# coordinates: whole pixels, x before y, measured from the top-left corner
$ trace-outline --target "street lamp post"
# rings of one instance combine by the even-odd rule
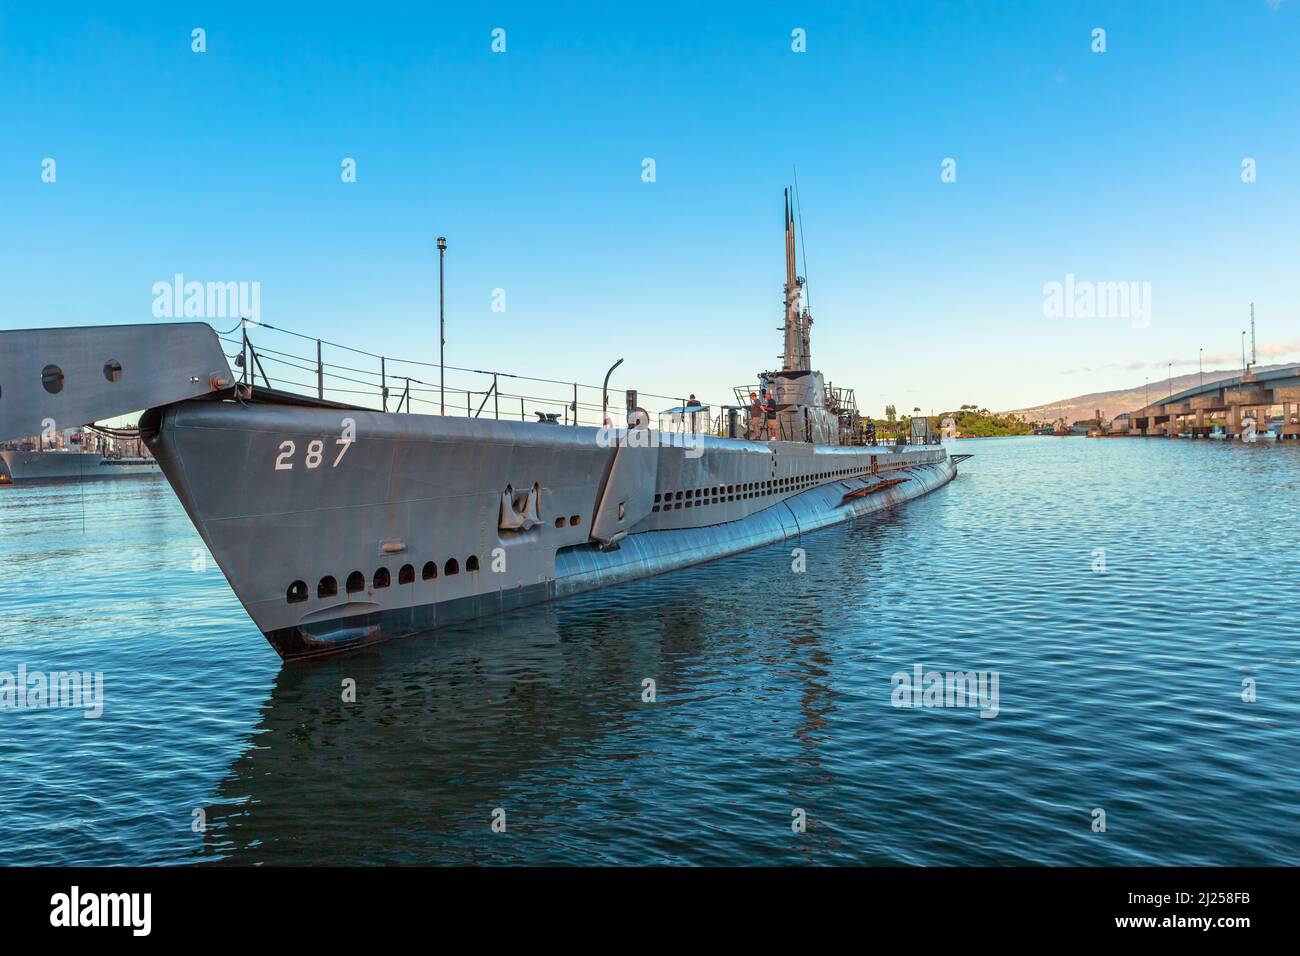
[[[621,357],[610,368],[606,374],[602,388],[602,427],[609,427],[610,423],[607,416],[608,398],[608,382],[613,372],[625,361]]]
[[[1203,346],[1198,351],[1198,371],[1200,379],[1199,386],[1203,390]]]
[[[444,259],[447,246],[447,239],[440,235],[437,239],[437,247],[439,251],[439,307],[440,329],[440,414],[445,415],[445,322],[444,299]]]

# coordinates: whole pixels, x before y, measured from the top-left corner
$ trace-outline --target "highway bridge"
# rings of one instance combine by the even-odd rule
[[[1240,437],[1243,431],[1242,421],[1248,414],[1254,417],[1259,432],[1265,432],[1270,417],[1280,412],[1282,416],[1281,438],[1292,440],[1300,438],[1300,366],[1256,373],[1250,368],[1235,378],[1223,379],[1184,390],[1115,418],[1108,434],[1169,437],[1208,437],[1216,425],[1230,438]]]

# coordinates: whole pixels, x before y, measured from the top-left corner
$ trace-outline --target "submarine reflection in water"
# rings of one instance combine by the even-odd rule
[[[713,814],[727,790],[727,781],[665,780],[660,772],[684,734],[699,737],[718,696],[752,695],[758,705],[780,696],[785,714],[770,730],[812,791],[830,786],[816,754],[837,696],[829,687],[834,662],[818,637],[839,618],[823,584],[804,574],[791,586],[789,547],[776,545],[737,558],[460,626],[305,668],[281,668],[247,749],[233,764],[207,814],[202,856],[237,863],[287,864],[661,861],[694,859],[695,848],[639,819],[642,788],[682,787],[681,813]],[[845,569],[836,587],[866,587],[877,568],[876,545],[899,516],[888,512],[872,521],[828,529],[815,535],[850,535],[862,560]],[[601,801],[602,834],[574,835],[573,816],[592,799]],[[770,627],[770,600],[778,587],[787,593],[781,634]],[[492,812],[504,808],[510,839],[493,839]],[[771,839],[770,822],[751,806],[753,831]],[[792,849],[799,857],[820,852],[816,834]],[[737,686],[733,671],[743,658],[755,679]],[[355,703],[343,702],[344,681],[356,681]],[[655,682],[656,702],[645,702],[647,677]],[[772,690],[793,683],[792,695]]]

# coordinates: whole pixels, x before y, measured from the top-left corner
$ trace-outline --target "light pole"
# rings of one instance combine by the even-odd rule
[[[1168,381],[1169,397],[1172,398],[1172,363],[1168,363],[1167,370],[1168,377]]]
[[[1245,346],[1245,331],[1243,330],[1241,334],[1242,348],[1242,355],[1243,379],[1246,371]]]
[[[447,246],[447,239],[440,235],[437,239],[437,247],[439,251],[439,307],[440,329],[440,414],[445,415],[445,322],[444,299],[444,259]]]
[[[1200,379],[1199,386],[1203,390],[1203,346],[1198,351],[1198,371]]]
[[[607,415],[608,397],[607,389],[609,380],[613,372],[625,361],[621,357],[610,368],[607,372],[604,381],[602,389],[602,427],[609,427],[609,423]]]
[[[1254,304],[1253,301],[1250,305],[1251,329],[1251,356],[1250,367],[1257,363],[1257,359],[1255,333],[1255,315]]]

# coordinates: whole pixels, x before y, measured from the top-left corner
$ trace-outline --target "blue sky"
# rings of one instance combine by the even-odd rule
[[[307,6],[260,4],[5,5],[0,13],[0,328],[152,321],[153,285],[180,272],[197,281],[259,281],[264,321],[384,353],[437,360],[435,235],[448,235],[448,363],[597,383],[614,358],[625,358],[613,385],[716,401],[778,360],[783,266],[781,191],[797,163],[806,235],[815,364],[875,414],[888,402],[938,411],[968,402],[1004,409],[1165,376],[1166,362],[1236,355],[1249,301],[1256,302],[1262,361],[1300,360],[1300,11],[1296,0],[1168,3],[633,4],[411,4]],[[1128,318],[1046,319],[1042,286],[1072,273],[1082,280],[1151,282],[1151,325],[1137,329]],[[340,181],[342,158],[357,160],[357,182]],[[191,52],[192,28],[206,29],[207,53]],[[957,182],[940,182],[944,158],[957,160]],[[806,29],[807,53],[791,51],[792,29]],[[1257,161],[1257,182],[1240,181],[1244,157]],[[41,182],[43,158],[56,159],[57,182]],[[1093,28],[1106,29],[1106,53],[1091,52]],[[506,289],[506,313],[492,312],[492,289]],[[643,158],[656,160],[656,182],[641,181]],[[496,27],[506,30],[506,53],[489,48]]]

